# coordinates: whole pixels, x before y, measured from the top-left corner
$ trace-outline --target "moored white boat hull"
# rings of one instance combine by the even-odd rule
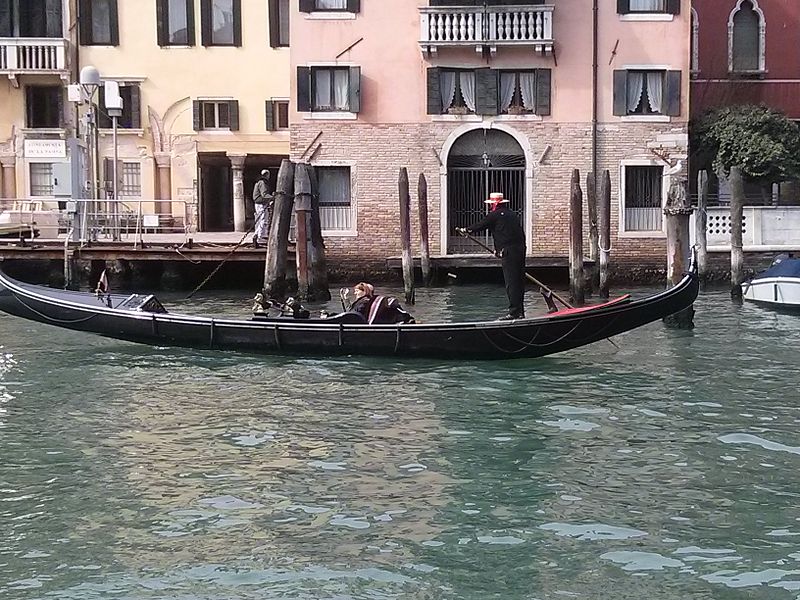
[[[779,307],[800,309],[800,277],[767,277],[748,281],[743,286],[743,297],[747,300],[768,305]]]

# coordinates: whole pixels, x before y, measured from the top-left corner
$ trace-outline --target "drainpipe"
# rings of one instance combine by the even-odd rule
[[[598,159],[597,155],[598,151],[597,141],[598,135],[598,0],[593,0],[592,13],[592,105],[592,171],[595,190],[597,190],[598,172],[597,174],[598,163]]]

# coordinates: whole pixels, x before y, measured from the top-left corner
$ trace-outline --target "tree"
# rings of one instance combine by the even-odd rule
[[[691,128],[691,143],[693,160],[700,169],[711,169],[728,175],[732,166],[739,166],[746,178],[764,186],[800,178],[800,128],[782,113],[764,106],[742,105],[713,109],[705,113],[693,122]]]

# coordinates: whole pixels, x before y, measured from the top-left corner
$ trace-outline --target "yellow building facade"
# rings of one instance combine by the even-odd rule
[[[159,215],[158,227],[206,231],[246,231],[252,225],[253,207],[249,195],[262,169],[270,169],[273,185],[281,160],[289,155],[288,101],[289,95],[289,0],[0,0],[0,109],[0,192],[4,201],[32,201],[47,208],[66,205],[75,185],[97,189],[95,199],[111,199],[114,189],[127,210]],[[89,148],[90,182],[78,182],[70,170],[71,157],[80,150],[80,143]],[[123,105],[114,136],[112,112],[108,110],[106,82],[116,82]],[[100,85],[79,86],[82,68],[93,65],[100,74]],[[96,147],[96,160],[90,153]]]

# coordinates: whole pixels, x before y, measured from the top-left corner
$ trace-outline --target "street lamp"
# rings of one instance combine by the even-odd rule
[[[98,189],[99,181],[99,141],[98,137],[97,108],[94,98],[101,84],[100,72],[93,66],[87,65],[81,69],[79,76],[79,83],[83,92],[82,96],[89,102],[90,108],[86,122],[86,145],[90,155],[90,177],[91,185],[90,196],[91,202],[89,208],[92,213],[90,217],[86,209],[82,215],[82,224],[81,229],[84,237],[87,231],[87,226],[91,225],[92,229],[89,233],[90,240],[94,238],[93,224],[96,207],[96,201],[99,197]]]
[[[105,81],[105,108],[113,123],[113,158],[112,175],[113,179],[112,186],[113,207],[112,222],[112,241],[119,241],[120,237],[119,233],[118,190],[118,140],[117,136],[118,118],[123,114],[123,100],[119,93],[119,84],[115,81]]]

